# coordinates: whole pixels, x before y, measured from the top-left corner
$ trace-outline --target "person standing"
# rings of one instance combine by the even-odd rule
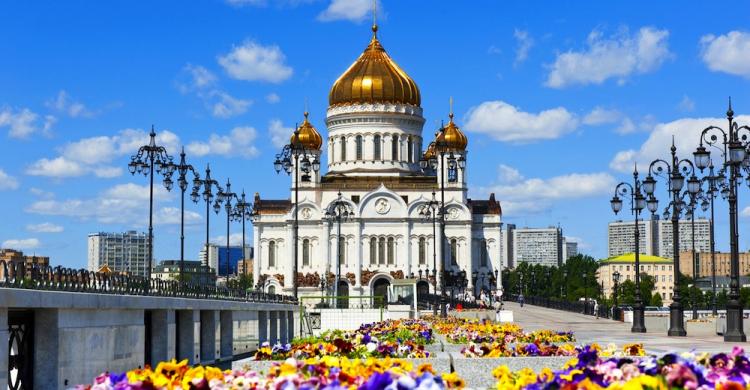
[[[523,308],[524,302],[524,298],[523,294],[520,294],[518,298],[518,300],[521,308],[522,306]]]

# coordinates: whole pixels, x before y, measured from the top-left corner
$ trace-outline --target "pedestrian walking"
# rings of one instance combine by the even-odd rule
[[[524,298],[523,294],[520,294],[518,300],[521,308],[522,306],[523,308],[524,302]]]

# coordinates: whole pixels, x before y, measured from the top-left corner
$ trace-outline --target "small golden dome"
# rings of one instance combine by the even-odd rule
[[[365,50],[355,62],[334,83],[329,94],[329,106],[369,103],[396,103],[420,106],[421,102],[420,91],[416,84],[391,58],[385,51],[377,38],[377,25],[372,25],[373,37]]]
[[[296,132],[292,134],[290,141],[292,145],[300,144],[305,148],[311,150],[320,150],[322,143],[322,138],[321,136],[308,120],[309,112],[304,112],[304,121],[298,128]]]
[[[449,115],[450,120],[448,125],[446,125],[436,138],[436,143],[448,151],[464,151],[468,144],[468,139],[466,136],[454,122],[453,119],[454,116],[452,112]]]

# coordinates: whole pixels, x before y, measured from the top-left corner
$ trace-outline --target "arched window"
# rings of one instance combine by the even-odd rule
[[[381,160],[381,136],[379,135],[375,135],[373,139],[374,147],[374,160],[378,161]]]
[[[275,241],[271,241],[269,242],[268,253],[268,266],[271,267],[275,267],[276,265],[276,243]]]
[[[387,251],[388,249],[387,256],[387,261],[389,265],[393,265],[395,262],[394,263],[395,245],[394,238],[389,236],[388,240],[388,244]]]
[[[302,260],[303,266],[310,266],[310,240],[308,239],[304,239],[302,243]]]
[[[426,264],[426,240],[424,237],[420,237],[419,240],[418,250],[419,254],[418,253],[419,264],[422,265]]]
[[[392,135],[391,142],[391,147],[392,151],[391,152],[392,155],[391,160],[395,161],[399,161],[399,137],[396,135]]]
[[[342,136],[340,140],[340,149],[341,161],[346,161],[347,158],[346,153],[346,138]]]
[[[451,264],[453,265],[457,265],[457,240],[453,238],[450,242],[450,254]]]
[[[356,139],[356,160],[362,160],[363,148],[363,139],[361,135],[357,135],[355,141]]]
[[[370,249],[369,247],[370,253],[370,264],[372,265],[376,265],[377,263],[377,239],[373,236],[370,240]]]
[[[407,151],[408,155],[407,158],[409,163],[412,163],[413,161],[413,141],[411,136],[408,137],[407,146]]]
[[[378,251],[378,263],[382,265],[385,264],[385,238],[381,237],[379,240]]]
[[[480,266],[486,267],[488,265],[487,262],[488,258],[487,241],[483,239],[479,241],[480,247]]]
[[[268,287],[268,294],[275,294],[275,285],[274,287],[273,285]]]
[[[346,264],[346,240],[344,237],[340,237],[342,238],[338,240],[338,256],[339,264],[343,266],[344,265]]]

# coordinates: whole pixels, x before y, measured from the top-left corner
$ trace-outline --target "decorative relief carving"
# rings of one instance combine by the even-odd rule
[[[275,274],[274,276],[277,281],[278,281],[281,286],[284,286],[284,280],[285,278],[283,274]]]
[[[308,220],[312,217],[312,210],[308,207],[306,207],[302,209],[300,213],[303,219]]]
[[[382,215],[387,214],[390,210],[391,206],[388,200],[384,198],[381,198],[376,201],[374,206],[375,210],[377,213]]]

